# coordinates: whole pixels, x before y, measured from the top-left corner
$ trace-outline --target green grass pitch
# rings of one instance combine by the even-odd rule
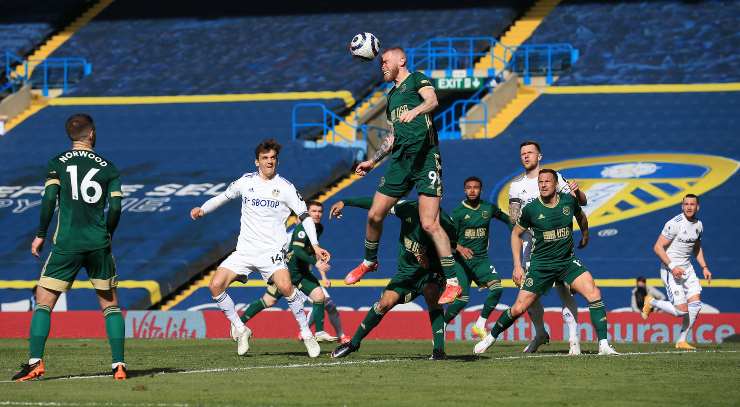
[[[387,405],[391,406],[532,405],[634,406],[639,405],[738,405],[740,397],[740,344],[705,345],[696,352],[678,352],[669,344],[641,345],[616,344],[616,349],[628,355],[609,357],[596,356],[594,343],[583,344],[584,356],[567,357],[567,344],[556,343],[543,347],[541,352],[533,356],[521,355],[522,343],[497,343],[481,358],[471,356],[473,342],[452,342],[447,344],[448,361],[428,361],[431,341],[366,341],[359,352],[337,361],[327,355],[335,345],[321,345],[324,353],[317,359],[308,359],[301,343],[287,340],[254,340],[248,357],[237,357],[235,343],[229,340],[128,340],[126,352],[131,379],[115,383],[110,376],[110,353],[105,340],[51,340],[47,343],[46,372],[44,380],[16,384],[8,380],[27,357],[27,342],[23,340],[0,340],[0,405],[53,406],[138,405],[162,406],[233,405],[277,406],[308,405],[331,406]]]

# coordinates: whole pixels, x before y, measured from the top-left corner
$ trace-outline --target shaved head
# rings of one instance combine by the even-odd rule
[[[384,50],[381,59],[381,68],[385,82],[392,82],[399,78],[399,73],[402,73],[401,79],[405,79],[408,74],[407,61],[407,57],[405,51],[399,47],[394,47]]]

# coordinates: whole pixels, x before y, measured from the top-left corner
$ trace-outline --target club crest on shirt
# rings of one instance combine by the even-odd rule
[[[604,225],[643,215],[679,204],[685,194],[690,193],[701,195],[725,183],[740,167],[740,162],[725,157],[701,154],[655,153],[613,155],[582,158],[551,163],[547,163],[546,167],[556,170],[565,178],[577,181],[588,198],[588,204],[582,208],[588,216],[590,227]],[[508,210],[509,188],[516,176],[512,176],[499,190],[493,192],[491,198],[495,200],[502,209]]]
[[[272,192],[272,196],[276,198],[279,197],[280,191],[279,189],[274,189]]]
[[[481,217],[484,219],[488,219],[489,217],[489,213],[485,210],[484,209],[481,213]]]
[[[563,207],[562,211],[563,215],[568,216],[570,213],[570,207]]]

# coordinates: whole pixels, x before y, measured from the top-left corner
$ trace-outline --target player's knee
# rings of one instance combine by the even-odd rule
[[[421,219],[422,227],[427,234],[433,234],[437,232],[441,227],[436,217],[425,217]]]
[[[387,298],[381,298],[381,300],[380,301],[376,303],[376,311],[383,314],[389,311],[395,306],[395,302],[391,299]]]
[[[372,210],[368,212],[368,223],[373,224],[382,224],[383,220],[384,220],[385,214],[383,213],[379,210]]]
[[[209,282],[209,289],[212,296],[215,297],[221,294],[225,291],[226,287],[226,285],[224,281],[220,279],[214,278]]]
[[[323,292],[320,288],[316,288],[318,289],[313,290],[311,294],[312,294],[311,297],[312,301],[322,303],[326,302],[326,298]]]
[[[680,304],[678,304],[674,306],[677,312],[677,316],[682,316],[688,314],[688,304],[684,303]]]
[[[526,311],[526,307],[525,304],[517,302],[511,307],[510,312],[511,316],[515,318],[521,315]]]

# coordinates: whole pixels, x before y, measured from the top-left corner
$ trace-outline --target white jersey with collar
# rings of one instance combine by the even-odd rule
[[[298,215],[308,212],[305,202],[292,184],[277,173],[272,179],[266,180],[261,177],[258,172],[246,173],[228,186],[224,194],[229,199],[235,199],[240,197],[242,202],[241,217],[241,224],[236,251],[242,253],[253,255],[276,251],[285,248],[288,243],[289,239],[285,224],[292,211]]]
[[[679,266],[685,266],[690,264],[690,259],[693,254],[696,245],[701,239],[703,232],[703,223],[695,217],[693,221],[686,218],[683,213],[674,217],[666,223],[661,233],[665,238],[672,241],[666,250],[666,253],[670,260]]]

